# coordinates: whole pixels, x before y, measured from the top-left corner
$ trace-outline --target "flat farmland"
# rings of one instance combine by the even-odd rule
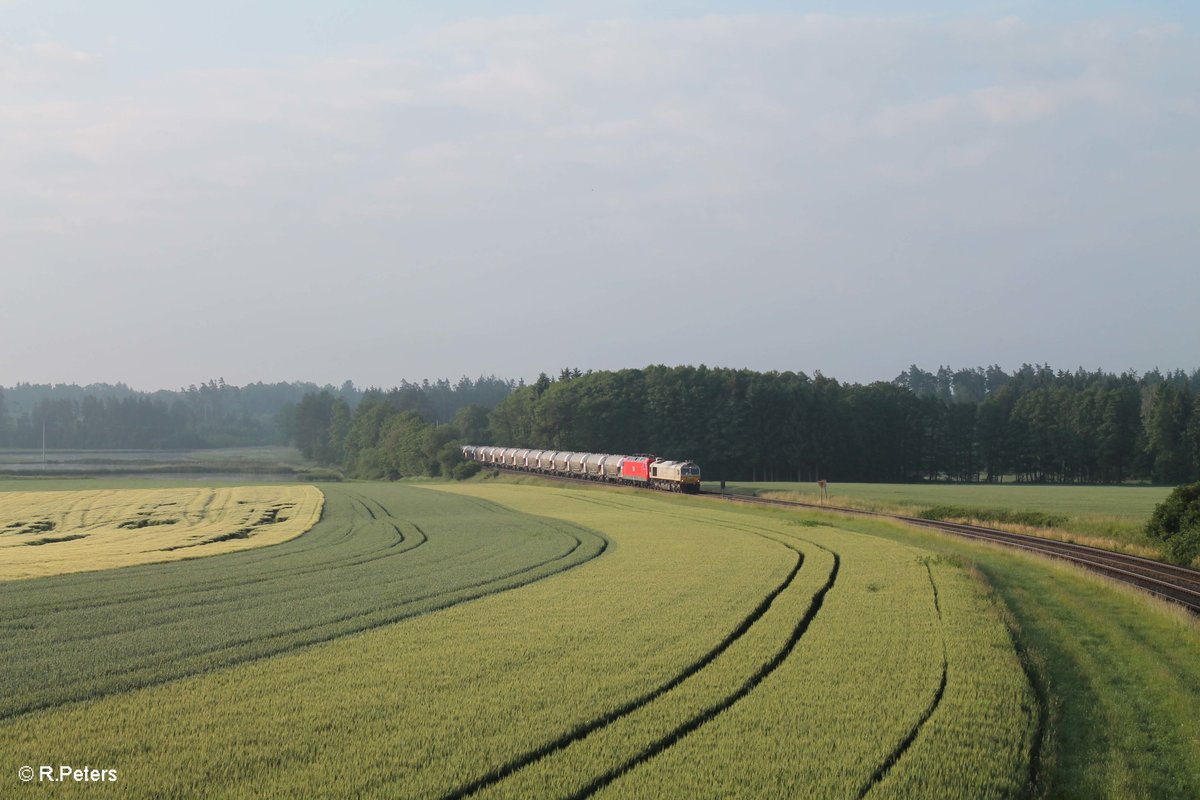
[[[1135,521],[1147,519],[1156,505],[1170,493],[1170,487],[1132,486],[1067,486],[1012,484],[902,484],[832,483],[828,485],[831,502],[845,500],[864,503],[877,503],[881,507],[922,507],[940,505],[1016,508],[1055,513],[1083,515],[1101,515]],[[750,483],[728,482],[728,489],[750,489],[762,492],[786,492],[814,499],[819,498],[819,489],[814,483],[768,482]],[[716,485],[705,484],[705,488],[717,489]]]
[[[834,483],[829,485],[828,504],[875,511],[889,511],[913,515],[928,509],[937,509],[943,518],[955,518],[1031,532],[1072,534],[1058,537],[1142,554],[1157,555],[1157,544],[1146,537],[1143,529],[1153,510],[1170,492],[1170,487],[1128,486],[1070,486],[995,484],[896,484]],[[822,499],[817,484],[785,482],[729,483],[726,491],[819,503]],[[719,491],[719,484],[705,484],[707,490]],[[1028,522],[1021,522],[1021,515],[1029,515]],[[1006,525],[1006,518],[1017,521]]]
[[[464,484],[352,484],[324,486],[325,512],[308,533],[272,547],[176,562],[0,583],[0,630],[11,645],[0,668],[0,768],[10,777],[21,764],[65,763],[117,769],[119,782],[53,786],[54,794],[135,797],[1022,797],[1051,788],[1071,746],[1053,733],[1056,704],[999,594],[957,543],[897,526],[815,514],[726,507],[698,498],[483,481]],[[1150,643],[1171,635],[1183,685],[1148,704],[1146,713],[1194,700],[1186,624],[1147,629]],[[1187,726],[1159,741],[1166,771],[1183,789],[1196,786],[1184,759],[1196,753]],[[1148,766],[1126,785],[1159,790],[1158,773]],[[1116,594],[1139,614],[1161,613],[1140,598]]]

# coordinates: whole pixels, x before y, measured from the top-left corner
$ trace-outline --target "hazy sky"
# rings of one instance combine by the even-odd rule
[[[1025,361],[1117,370],[1200,366],[1200,13],[1195,2],[927,2],[899,6],[884,2],[452,3],[194,2],[0,2],[0,383],[121,381],[149,390],[222,377],[232,383],[299,379],[390,386],[402,379],[485,374],[528,378],[566,366],[597,369],[683,363],[815,371],[847,380],[891,379],[909,363],[1016,366]]]

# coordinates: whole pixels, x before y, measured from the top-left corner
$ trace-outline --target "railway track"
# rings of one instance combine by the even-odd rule
[[[1088,546],[984,527],[800,501],[792,501],[716,492],[701,492],[698,496],[731,502],[782,507],[792,507],[885,519],[1032,552],[1066,561],[1141,589],[1161,598],[1180,604],[1196,615],[1200,615],[1200,571],[1135,556]],[[612,485],[587,479],[506,469],[505,471],[558,481],[597,486]]]
[[[1037,553],[1070,562],[1090,570],[1138,587],[1152,594],[1182,605],[1194,613],[1200,614],[1200,571],[1130,555],[1088,546],[984,527],[797,501],[790,501],[714,492],[701,492],[705,496],[741,503],[803,508],[900,521],[910,525],[941,531],[977,540],[986,541]]]

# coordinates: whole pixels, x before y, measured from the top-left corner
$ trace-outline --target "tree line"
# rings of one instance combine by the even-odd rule
[[[913,365],[891,382],[845,384],[819,374],[661,366],[581,374],[565,370],[555,381],[544,375],[537,382],[512,392],[489,417],[489,434],[495,444],[616,452],[646,452],[698,461],[709,479],[880,481],[1015,481],[1057,483],[1118,483],[1134,479],[1169,484],[1200,478],[1200,372],[1143,373],[1068,372],[1025,364],[1011,374],[996,366],[955,370],[944,366],[933,374]]]
[[[358,389],[350,380],[337,387],[306,382],[254,383],[238,387],[218,379],[176,390],[138,392],[123,384],[57,385],[20,383],[0,390],[0,447],[40,448],[44,438],[49,449],[182,449],[285,444],[295,439],[296,410],[306,397],[322,393],[339,399],[352,410],[365,398],[381,392],[377,389]],[[424,420],[434,423],[451,419],[460,408],[474,403],[493,407],[516,386],[516,382],[482,376],[477,379],[404,382],[390,391],[404,398],[405,405]]]
[[[447,423],[430,419],[404,391],[369,392],[356,409],[329,392],[310,394],[297,406],[290,439],[311,457],[362,478],[462,474],[457,448],[464,442],[566,450],[627,453],[643,452],[698,461],[708,479],[767,480],[912,481],[1110,483],[1140,480],[1169,484],[1200,478],[1200,373],[1065,372],[1027,364],[1010,374],[997,367],[929,371],[912,365],[891,382],[845,383],[817,374],[708,368],[703,365],[585,372],[565,368],[555,379],[543,374],[532,385],[519,384],[489,412],[481,403],[464,407]]]
[[[933,415],[953,420],[935,441],[952,451],[949,459],[940,459],[943,476],[964,480],[997,480],[1007,475],[1021,481],[1061,483],[1118,483],[1132,479],[1164,484],[1176,484],[1200,478],[1200,369],[1188,375],[1182,371],[1110,374],[1099,370],[1066,372],[1026,364],[1010,376],[998,368],[956,370],[942,366],[935,375],[912,366],[895,379],[894,384],[909,388],[917,397],[935,404]]]
[[[50,448],[180,448],[293,443],[309,457],[362,478],[465,474],[457,449],[462,442],[619,453],[645,452],[697,461],[709,479],[781,480],[1117,483],[1134,480],[1174,485],[1200,479],[1200,371],[1149,372],[1057,371],[1046,365],[1025,365],[1010,373],[998,367],[926,370],[911,365],[891,382],[843,383],[821,374],[660,365],[614,371],[565,370],[527,385],[494,377],[401,384],[389,390],[293,383],[231,386],[220,380],[171,392],[138,393],[121,385],[38,387],[23,383],[0,392],[0,446],[39,448],[44,424]]]

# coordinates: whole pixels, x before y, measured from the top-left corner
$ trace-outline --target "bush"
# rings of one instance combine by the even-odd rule
[[[342,472],[336,468],[328,467],[317,467],[302,471],[296,472],[296,480],[308,482],[310,481],[337,482],[344,480],[344,476]]]
[[[1177,563],[1188,564],[1200,554],[1200,481],[1192,484],[1177,487],[1165,500],[1156,507],[1146,527],[1146,535],[1164,542],[1166,556]]]
[[[460,443],[451,442],[444,445],[438,450],[436,460],[430,464],[430,474],[451,477],[461,480],[458,476],[458,469],[466,461],[462,452]],[[470,472],[467,477],[476,473]]]
[[[1165,549],[1168,559],[1175,563],[1186,566],[1191,565],[1200,553],[1200,528],[1195,528],[1181,532],[1167,541]]]
[[[473,461],[463,461],[454,467],[451,474],[455,480],[465,480],[477,474],[481,468],[481,463]]]

